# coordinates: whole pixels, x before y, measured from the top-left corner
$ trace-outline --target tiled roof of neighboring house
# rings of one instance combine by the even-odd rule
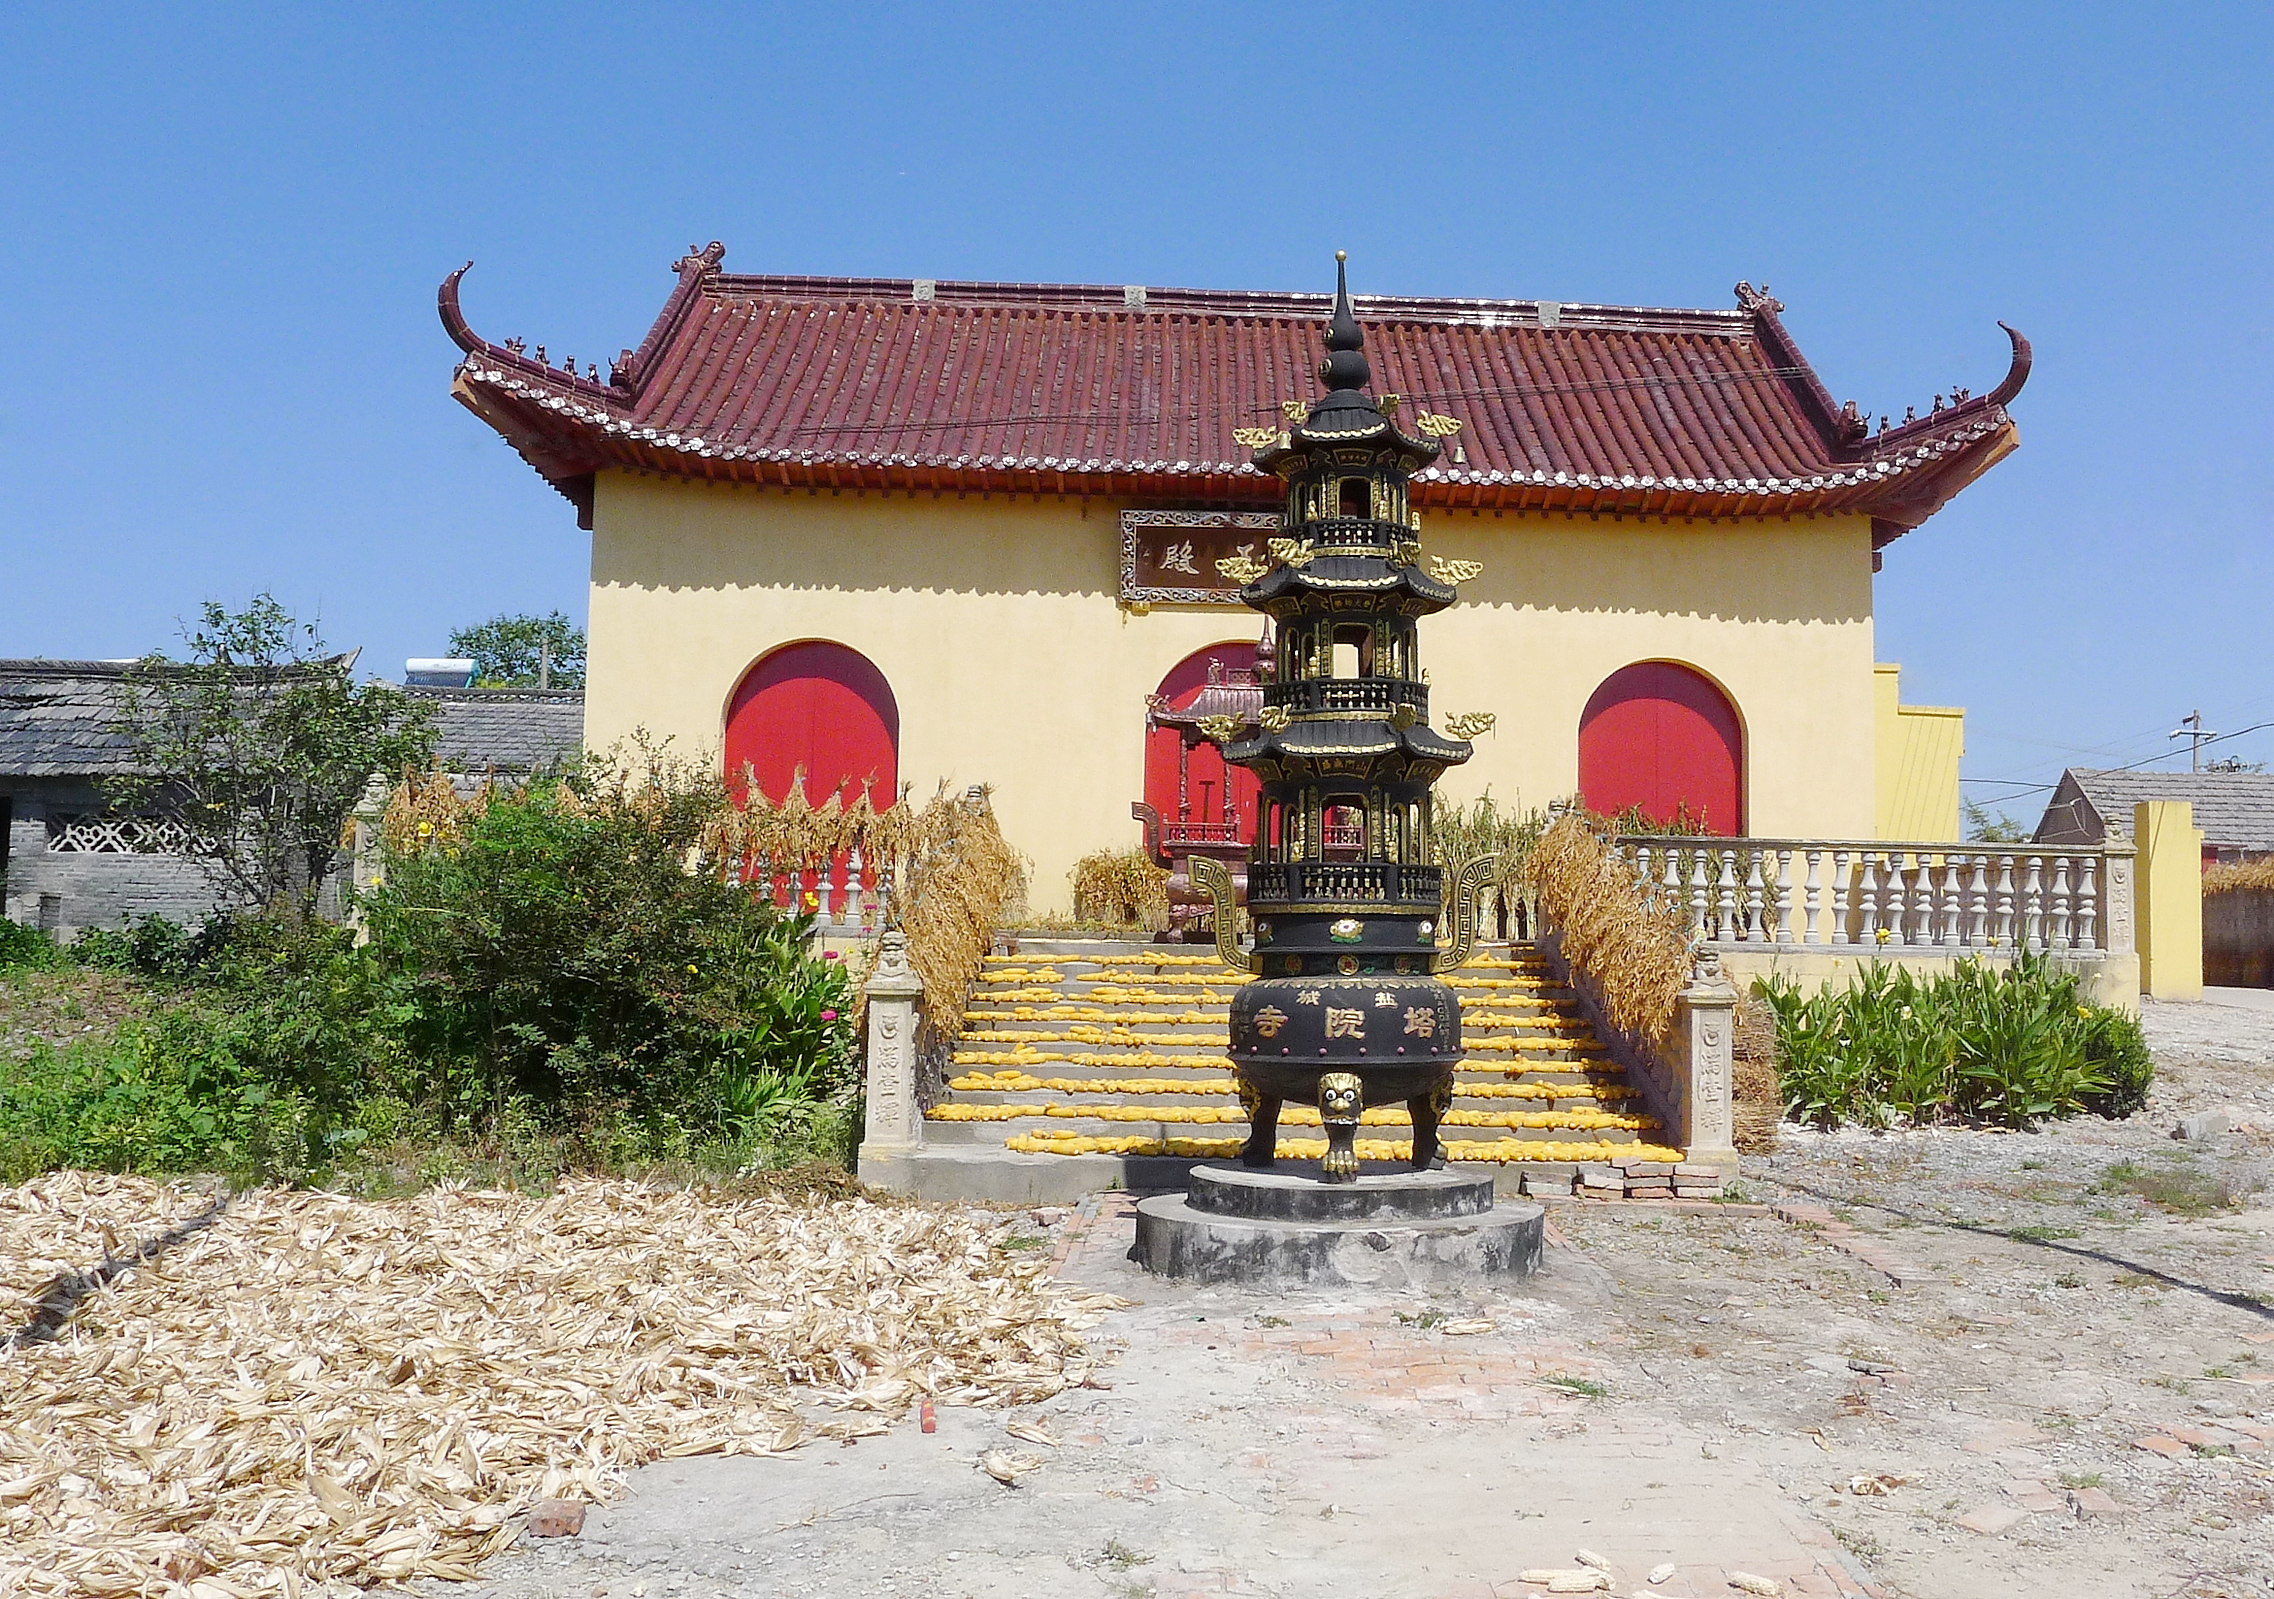
[[[475,334],[460,311],[459,270],[440,288],[441,319],[464,352],[453,391],[591,519],[593,473],[607,466],[786,486],[1082,493],[1270,506],[1279,489],[1232,437],[1234,428],[1278,423],[1283,403],[1312,395],[1327,295],[724,274],[716,242],[676,263],[680,281],[639,349],[623,351],[604,380]],[[1996,388],[1875,434],[1852,404],[1838,406],[1789,337],[1776,300],[1741,283],[1736,310],[1658,310],[1520,300],[1357,297],[1379,390],[1465,422],[1440,462],[1413,477],[1417,505],[1568,509],[1648,516],[1772,516],[1825,511],[1871,514],[1879,545],[1918,524],[2017,444],[2006,408],[2030,370],[2029,343],[2011,329],[2012,366]]]
[[[2274,774],[2238,772],[2168,772],[2068,769],[2057,786],[2036,834],[2036,841],[2048,843],[2098,842],[2110,832],[2121,838],[2130,838],[2133,805],[2151,801],[2185,801],[2191,803],[2195,825],[2203,829],[2207,848],[2262,851],[2274,850]]]
[[[0,777],[120,776],[131,769],[131,746],[123,725],[123,694],[128,675],[142,663],[126,661],[0,660]],[[447,769],[460,772],[527,772],[561,765],[581,751],[584,697],[580,690],[409,688],[409,696],[435,706],[440,758]]]
[[[120,775],[130,770],[130,746],[120,723],[120,696],[130,661],[0,660],[0,777],[60,777]]]
[[[575,759],[582,749],[584,713],[583,691],[498,688],[441,688],[412,686],[405,693],[434,707],[439,736],[437,757],[445,770],[457,773],[524,773],[557,768]]]

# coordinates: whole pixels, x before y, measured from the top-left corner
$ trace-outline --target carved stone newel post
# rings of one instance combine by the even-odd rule
[[[1739,991],[1723,972],[1718,951],[1699,950],[1690,982],[1677,999],[1677,1045],[1688,1076],[1679,1093],[1678,1134],[1688,1162],[1715,1166],[1732,1175],[1737,1169],[1733,1113],[1734,1013]]]
[[[864,1137],[858,1163],[863,1180],[888,1179],[902,1158],[923,1146],[923,1117],[916,1084],[917,1007],[925,987],[908,960],[906,935],[895,930],[881,935],[876,969],[864,988],[868,1003],[868,1035]]]

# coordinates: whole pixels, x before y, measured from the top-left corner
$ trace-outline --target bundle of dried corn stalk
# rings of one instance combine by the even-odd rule
[[[566,1182],[548,1198],[444,1188],[392,1203],[266,1189],[236,1196],[223,1219],[91,1296],[61,1337],[0,1348],[0,1592],[46,1595],[294,1595],[411,1576],[464,1578],[515,1535],[509,1519],[540,1497],[608,1498],[631,1467],[669,1455],[782,1452],[809,1438],[875,1434],[919,1398],[980,1405],[1029,1402],[1086,1380],[1091,1362],[1079,1334],[1117,1301],[1065,1290],[1000,1251],[987,1221],[924,1207],[708,1196],[617,1181]],[[13,1332],[49,1281],[207,1208],[207,1196],[138,1179],[64,1173],[0,1193],[0,1301]]]

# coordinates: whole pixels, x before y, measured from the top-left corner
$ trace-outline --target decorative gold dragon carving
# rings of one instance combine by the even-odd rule
[[[1443,918],[1451,921],[1451,942],[1437,946],[1432,956],[1431,972],[1438,973],[1456,969],[1465,964],[1474,951],[1478,932],[1477,918],[1478,904],[1485,883],[1493,875],[1498,855],[1489,853],[1471,858],[1461,866],[1446,896]],[[1219,872],[1224,870],[1219,863],[1210,862]],[[1200,862],[1197,858],[1194,863],[1196,877]]]
[[[1454,738],[1470,740],[1493,729],[1497,721],[1496,713],[1485,711],[1451,714],[1445,720],[1445,730]]]
[[[1452,559],[1440,556],[1434,556],[1430,558],[1430,573],[1439,581],[1456,587],[1478,576],[1483,569],[1482,562]]]
[[[1253,955],[1239,944],[1237,920],[1236,891],[1230,870],[1224,863],[1208,857],[1195,855],[1190,860],[1191,879],[1195,886],[1209,895],[1213,908],[1212,917],[1219,959],[1235,971],[1254,973],[1260,970]]]
[[[1244,555],[1218,559],[1215,563],[1216,569],[1227,579],[1243,586],[1257,580],[1270,570],[1269,564]]]

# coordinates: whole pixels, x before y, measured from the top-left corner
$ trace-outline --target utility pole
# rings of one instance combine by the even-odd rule
[[[539,690],[548,690],[551,664],[551,648],[549,640],[540,640]]]
[[[2182,719],[2182,725],[2167,736],[2174,739],[2185,738],[2191,740],[2191,770],[2197,773],[2201,772],[2201,751],[2204,744],[2223,736],[2215,732],[2209,732],[2204,729],[2202,714],[2198,708]]]

